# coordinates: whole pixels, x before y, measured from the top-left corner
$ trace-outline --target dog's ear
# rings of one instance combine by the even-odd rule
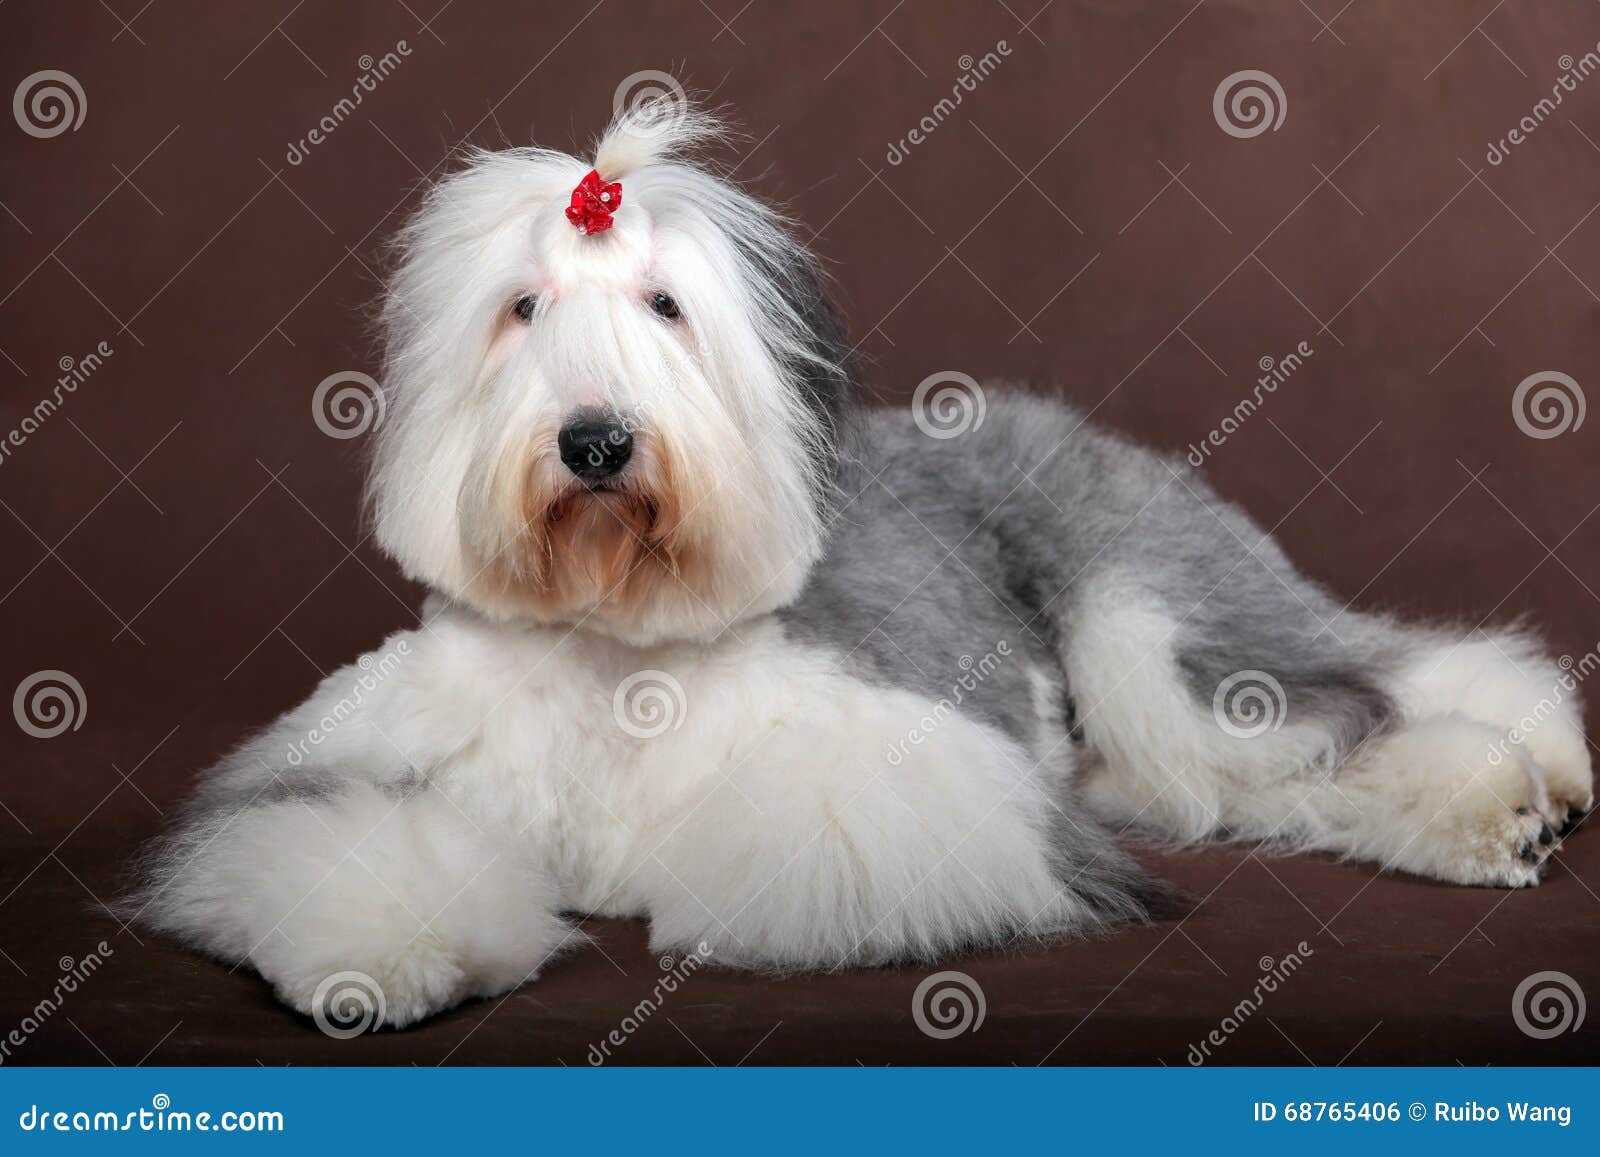
[[[745,260],[758,269],[786,308],[782,311],[794,320],[796,331],[792,347],[776,352],[786,376],[831,437],[850,398],[854,361],[845,320],[831,293],[831,282],[814,256],[796,241],[783,250],[741,245]]]
[[[852,357],[846,322],[830,291],[829,281],[815,258],[803,250],[799,255],[794,273],[786,282],[789,305],[804,324],[812,357],[805,366],[793,367],[803,377],[809,404],[825,417],[831,428],[847,402],[851,383]]]

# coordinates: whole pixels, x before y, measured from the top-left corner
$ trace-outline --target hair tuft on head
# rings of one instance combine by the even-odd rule
[[[595,148],[594,167],[606,181],[618,181],[647,166],[673,161],[691,160],[704,147],[727,139],[731,133],[716,116],[695,107],[682,92],[670,90],[647,97],[620,110],[602,135]]]

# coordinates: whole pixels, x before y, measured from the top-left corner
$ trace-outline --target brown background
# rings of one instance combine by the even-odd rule
[[[4,92],[41,68],[69,71],[86,91],[80,129],[40,140],[0,117],[0,429],[12,430],[51,388],[60,363],[107,341],[115,353],[0,470],[0,691],[45,668],[69,671],[86,690],[80,728],[43,741],[0,719],[0,1034],[50,991],[58,965],[106,938],[115,956],[22,1048],[16,1062],[584,1062],[584,1053],[651,989],[657,969],[636,926],[591,924],[600,942],[503,1002],[463,1008],[413,1032],[333,1042],[273,1004],[261,983],[117,926],[101,909],[129,852],[169,813],[195,771],[389,630],[412,621],[420,597],[368,543],[357,513],[361,442],[325,438],[312,421],[311,392],[330,373],[378,370],[367,329],[388,235],[462,143],[582,145],[603,125],[624,76],[665,69],[732,107],[748,133],[738,174],[791,209],[836,273],[874,385],[894,399],[939,369],[1054,383],[1108,425],[1174,449],[1201,439],[1254,383],[1257,362],[1309,341],[1314,357],[1211,461],[1215,483],[1277,531],[1308,572],[1360,601],[1473,623],[1530,615],[1573,657],[1597,644],[1597,419],[1545,441],[1513,424],[1511,392],[1530,373],[1557,369],[1594,389],[1600,337],[1600,79],[1590,79],[1498,167],[1484,155],[1600,36],[1600,5],[1464,2],[995,0],[969,3],[498,3],[380,0],[356,3],[11,0],[0,12]],[[1455,890],[1318,859],[1258,859],[1241,849],[1141,855],[1193,893],[1191,914],[1103,941],[954,962],[983,985],[989,1012],[978,1032],[931,1041],[910,1020],[917,970],[783,980],[705,972],[615,1053],[619,1062],[1171,1062],[1251,991],[1260,959],[1309,943],[1309,963],[1216,1055],[1219,1062],[1594,1061],[1599,1022],[1546,1042],[1522,1035],[1511,1018],[1512,989],[1532,971],[1562,969],[1600,998],[1600,839],[1579,831],[1542,888],[1524,893]],[[1247,140],[1220,131],[1211,98],[1222,77],[1247,67],[1271,72],[1288,96],[1282,128]],[[361,58],[405,40],[411,56],[298,166],[284,155],[357,81]],[[884,157],[978,57],[1005,40],[1012,53],[902,165]]]

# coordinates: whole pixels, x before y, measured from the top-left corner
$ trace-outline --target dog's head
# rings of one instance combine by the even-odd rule
[[[387,421],[380,431],[369,487],[378,538],[411,576],[489,615],[585,626],[636,643],[713,635],[739,618],[766,612],[793,598],[822,549],[836,421],[846,384],[843,337],[815,264],[776,214],[691,159],[695,149],[718,132],[713,121],[663,100],[624,113],[605,132],[591,162],[536,148],[474,154],[465,169],[436,186],[399,240],[400,259],[385,307]]]

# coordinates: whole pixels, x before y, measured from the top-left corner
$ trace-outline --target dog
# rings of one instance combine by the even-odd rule
[[[479,153],[433,189],[401,235],[386,304],[385,418],[376,435],[369,489],[376,540],[429,593],[419,624],[326,679],[311,697],[212,768],[147,862],[130,903],[142,922],[229,963],[248,962],[290,1007],[321,1018],[352,974],[376,989],[380,1023],[403,1027],[468,999],[508,993],[583,939],[573,914],[647,918],[652,948],[731,966],[790,972],[933,959],[981,947],[1091,933],[1148,917],[1162,890],[1111,835],[1127,827],[1177,843],[1227,839],[1332,853],[1455,884],[1514,888],[1537,884],[1566,824],[1594,801],[1575,678],[1525,628],[1459,631],[1351,609],[1295,569],[1274,540],[1179,457],[1137,447],[1049,397],[953,381],[909,408],[867,406],[824,276],[789,224],[704,161],[718,122],[682,104],[651,102],[619,113],[588,160],[538,148]]]

